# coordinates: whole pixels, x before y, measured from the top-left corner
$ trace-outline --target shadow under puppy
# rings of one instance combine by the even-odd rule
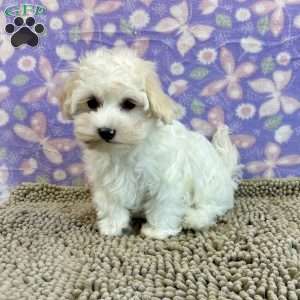
[[[141,214],[145,216],[146,222],[141,229],[142,234],[155,238],[163,238],[177,234],[184,228],[198,230],[214,223],[217,216],[222,215],[234,205],[234,194],[240,169],[237,150],[231,142],[228,129],[225,125],[217,129],[211,144],[204,136],[186,129],[176,118],[178,114],[178,106],[163,91],[153,63],[140,58],[128,49],[100,49],[93,52],[89,52],[73,66],[60,98],[63,115],[74,121],[74,132],[82,148],[86,174],[91,185],[93,200],[97,211],[99,230],[103,235],[120,235],[128,230],[132,214]]]

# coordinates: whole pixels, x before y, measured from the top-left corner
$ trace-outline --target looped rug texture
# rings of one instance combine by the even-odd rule
[[[9,202],[0,208],[0,300],[7,300],[94,300],[98,299],[111,300],[141,299],[146,300],[171,299],[178,300],[213,299],[277,300],[300,300],[300,179],[299,180],[243,181],[236,194],[236,203],[234,209],[218,220],[216,225],[203,232],[184,232],[177,236],[162,241],[145,238],[138,234],[113,238],[100,235],[95,224],[95,213],[91,204],[89,192],[83,188],[69,187],[60,187],[51,185],[29,184],[18,187],[11,195]]]

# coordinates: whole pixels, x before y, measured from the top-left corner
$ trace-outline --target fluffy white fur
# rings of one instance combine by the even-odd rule
[[[229,209],[233,207],[237,176],[239,171],[238,153],[229,136],[228,128],[224,126],[218,128],[211,143],[203,136],[187,129],[176,120],[177,110],[176,104],[163,92],[153,63],[141,59],[129,50],[111,50],[102,49],[89,53],[73,66],[69,80],[65,83],[61,99],[62,110],[65,116],[74,120],[74,132],[82,146],[87,175],[91,184],[93,200],[97,210],[99,228],[102,234],[111,235],[120,235],[129,227],[131,216],[137,214],[145,216],[146,222],[142,228],[142,234],[156,239],[178,234],[183,228],[201,229],[214,223],[217,216],[221,216]],[[98,128],[111,128],[117,133],[110,141],[104,141],[98,134]],[[136,105],[132,110],[126,110],[121,107],[127,98]],[[90,110],[87,103],[93,97],[100,106]]]

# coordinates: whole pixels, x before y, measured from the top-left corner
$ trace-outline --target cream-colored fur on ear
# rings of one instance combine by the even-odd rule
[[[72,101],[71,99],[72,95],[75,85],[75,83],[77,76],[74,72],[70,72],[68,77],[65,82],[61,83],[56,93],[59,100],[60,107],[63,117],[70,120],[73,119],[72,114],[72,109],[71,105]]]
[[[179,116],[179,108],[176,104],[176,102],[172,100],[169,96],[165,94],[163,90],[158,76],[155,70],[153,64],[150,68],[150,72],[146,73],[146,91],[149,103],[150,113],[155,117],[161,120],[165,123],[170,123],[174,120]]]

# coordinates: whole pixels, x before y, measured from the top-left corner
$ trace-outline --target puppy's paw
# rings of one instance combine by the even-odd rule
[[[163,239],[168,237],[171,236],[177,235],[180,231],[180,229],[172,230],[174,229],[161,229],[152,227],[149,223],[145,223],[142,227],[141,229],[141,233],[145,236],[156,239]]]
[[[198,230],[207,229],[207,228],[215,223],[216,215],[217,214],[212,214],[208,211],[204,210],[188,209],[183,223],[183,228],[187,229],[191,229]]]
[[[98,226],[101,234],[111,236],[117,236],[130,234],[131,230],[131,228],[127,221],[119,222],[120,220],[117,221],[106,218],[99,221]]]

